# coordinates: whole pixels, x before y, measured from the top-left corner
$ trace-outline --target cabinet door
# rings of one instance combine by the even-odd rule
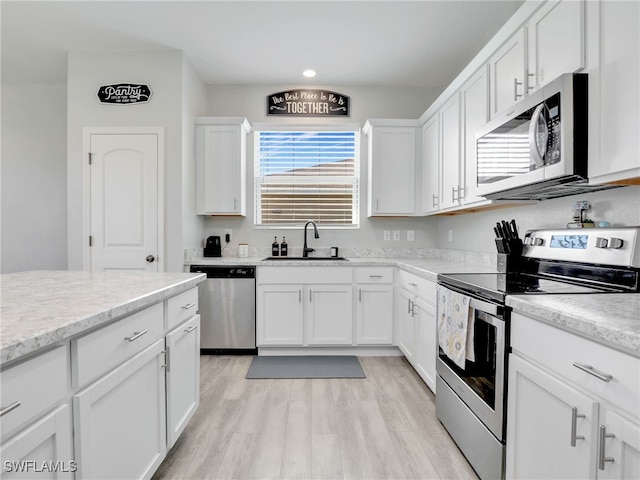
[[[390,345],[393,341],[393,285],[373,285],[363,284],[357,286],[356,332],[356,343],[363,345]]]
[[[599,183],[633,180],[629,183],[637,185],[640,174],[640,108],[640,61],[640,1],[600,1],[594,13],[594,2],[588,2],[589,10],[597,20],[598,35],[589,33],[589,52],[596,52],[596,58],[589,61],[596,65],[589,75],[589,177]]]
[[[506,472],[506,478],[595,479],[595,454],[597,438],[598,403],[549,373],[512,354],[509,358],[509,378],[507,436],[508,440]]]
[[[166,336],[167,365],[165,369],[166,373],[167,407],[167,449],[171,448],[184,429],[199,405],[200,353],[200,315],[196,316],[179,326]]]
[[[410,363],[414,365],[415,325],[415,312],[413,295],[403,289],[398,289],[397,294],[398,300],[395,305],[396,313],[396,320],[398,323],[398,346]]]
[[[460,194],[460,109],[459,94],[457,93],[440,109],[441,145],[441,164],[440,169],[442,181],[441,196],[441,200],[440,204],[441,208],[447,208],[458,205]]]
[[[601,412],[599,433],[599,442],[603,442],[603,445],[599,444],[598,461],[598,478],[619,480],[640,478],[640,426],[612,411]],[[600,431],[604,427],[605,431]]]
[[[237,125],[201,125],[196,127],[196,156],[197,173],[196,177],[197,199],[197,214],[224,214],[245,215],[245,165],[244,160],[245,136],[241,126]]]
[[[2,478],[7,480],[12,479],[36,478],[41,479],[73,479],[77,463],[73,460],[72,433],[70,409],[68,405],[63,405],[21,432],[0,447],[0,458],[2,466]]]
[[[544,4],[531,19],[528,24],[528,88],[529,92],[537,89],[565,73],[576,72],[585,67],[585,53],[584,49],[585,33],[584,0],[551,0]]]
[[[491,113],[492,117],[508,108],[524,97],[526,90],[526,80],[525,76],[526,62],[526,42],[525,29],[521,29],[502,46],[489,60],[490,70],[491,100]]]
[[[305,287],[306,307],[305,315],[307,322],[306,343],[310,345],[352,345],[353,327],[352,285],[338,285],[314,285]]]
[[[299,285],[260,285],[257,290],[257,340],[258,346],[277,345],[303,345],[304,322],[303,311],[303,287]]]
[[[423,127],[422,132],[423,137],[422,194],[422,213],[428,213],[438,211],[440,206],[440,116],[436,113],[432,118],[427,121]]]
[[[157,341],[149,347],[77,394],[73,396],[74,434],[76,457],[79,478],[129,479],[150,478],[161,462],[166,452],[166,445],[164,347],[164,339]]]
[[[416,370],[431,390],[436,394],[436,367],[437,345],[436,320],[436,310],[434,306],[417,298],[415,308],[417,313],[416,318],[416,339],[415,356],[416,360],[415,365]]]
[[[462,190],[461,197],[464,204],[469,204],[485,200],[477,195],[477,164],[476,131],[489,121],[489,95],[488,66],[483,66],[461,89],[461,133],[462,137],[461,174]]]
[[[413,215],[415,211],[415,179],[416,145],[416,127],[385,127],[374,127],[372,131],[373,139],[370,145],[371,150],[369,154],[372,160],[369,165],[371,178],[370,205],[370,215]]]

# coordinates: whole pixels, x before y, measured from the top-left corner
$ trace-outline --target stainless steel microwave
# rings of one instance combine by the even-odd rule
[[[501,200],[540,200],[600,189],[604,186],[588,186],[588,164],[587,147],[588,127],[588,74],[564,74],[527,97],[503,114],[491,121],[476,133],[477,160],[477,184],[478,194],[487,198]]]

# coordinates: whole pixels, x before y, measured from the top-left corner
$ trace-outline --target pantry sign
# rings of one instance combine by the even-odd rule
[[[146,103],[150,101],[151,91],[148,85],[138,84],[123,83],[119,84],[105,85],[99,87],[97,94],[100,103],[113,104],[122,104],[122,105],[138,103]]]
[[[267,115],[278,115],[312,117],[350,116],[350,99],[348,96],[335,92],[325,90],[313,89],[295,89],[276,93],[267,96]]]

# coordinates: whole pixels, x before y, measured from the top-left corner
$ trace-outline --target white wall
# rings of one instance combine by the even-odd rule
[[[40,269],[67,269],[66,163],[66,85],[3,85],[1,108],[2,122],[1,146],[2,164],[2,197],[1,202],[2,244],[1,273],[18,271]]]
[[[68,243],[69,269],[83,269],[82,258],[83,244],[82,217],[83,127],[130,126],[163,127],[165,134],[165,206],[165,260],[164,267],[166,271],[183,271],[184,249],[182,238],[182,139],[182,112],[183,52],[144,52],[134,53],[112,52],[70,52],[68,59],[68,159],[67,168],[68,190]],[[123,82],[148,84],[152,92],[151,102],[145,104],[127,105],[104,105],[97,102],[96,93],[100,85]]]
[[[613,226],[640,226],[640,187],[631,186],[597,192],[554,199],[530,205],[513,207],[454,216],[439,217],[438,234],[438,247],[459,250],[495,252],[495,247],[493,227],[497,221],[515,219],[519,227],[519,231],[521,238],[527,230],[546,228],[566,228],[567,223],[571,222],[574,211],[573,206],[577,200],[588,200],[591,206],[585,216],[595,222],[607,221]],[[448,241],[449,230],[452,231],[453,242]]]
[[[185,248],[198,246],[204,234],[205,217],[195,214],[195,128],[194,117],[206,115],[206,88],[185,56],[183,60],[183,105],[182,118],[183,148],[182,161],[182,228],[183,244]]]
[[[355,123],[363,126],[367,118],[402,118],[417,119],[439,94],[438,90],[335,86],[285,85],[265,86],[227,86],[209,85],[208,90],[208,116],[246,117],[251,124],[260,123],[315,124]],[[313,247],[339,246],[344,247],[426,247],[435,246],[437,239],[437,218],[366,218],[367,183],[367,150],[366,137],[362,134],[361,149],[361,183],[360,230],[336,229],[320,229],[320,239],[311,241]],[[333,118],[267,117],[266,112],[266,99],[269,94],[295,88],[319,88],[336,91],[351,97],[351,116],[347,118]],[[224,229],[233,229],[231,246],[241,242],[254,247],[269,247],[275,235],[280,238],[285,235],[291,247],[302,247],[302,232],[298,229],[255,229],[253,225],[254,206],[253,201],[253,134],[249,133],[247,141],[247,191],[250,195],[247,201],[247,217],[207,217],[204,237],[211,235],[219,235],[224,238]],[[383,242],[383,230],[397,230],[402,232],[402,241]],[[415,242],[406,242],[406,232],[410,229],[415,231]],[[407,182],[415,180],[408,177]]]

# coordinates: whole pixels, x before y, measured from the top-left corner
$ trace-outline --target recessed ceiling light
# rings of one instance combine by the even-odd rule
[[[307,69],[303,71],[303,76],[307,77],[308,78],[312,78],[316,76],[316,71],[312,69]]]

